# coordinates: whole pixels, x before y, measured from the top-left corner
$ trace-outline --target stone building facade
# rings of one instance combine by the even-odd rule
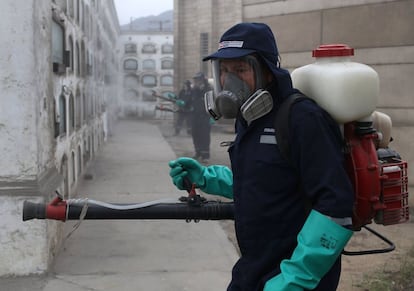
[[[141,31],[127,30],[121,32],[118,49],[120,53],[121,78],[120,83],[122,86],[120,92],[121,110],[120,114],[126,118],[172,118],[172,112],[156,110],[164,105],[171,109],[172,103],[167,101],[165,105],[160,98],[155,97],[155,95],[162,95],[166,97],[171,93],[174,93],[173,87],[174,63],[174,51],[173,32],[165,30],[159,31]],[[155,90],[156,94],[152,94]]]
[[[202,64],[201,60],[203,56],[217,49],[219,37],[227,28],[241,21],[252,22],[265,22],[271,27],[276,37],[283,67],[291,71],[298,67],[314,62],[310,52],[320,44],[343,43],[355,48],[355,55],[351,60],[369,65],[378,72],[380,80],[380,89],[378,110],[389,115],[393,122],[393,135],[394,141],[390,144],[408,161],[409,165],[414,165],[414,153],[410,150],[414,144],[414,84],[411,79],[414,74],[414,36],[413,32],[414,22],[414,0],[333,0],[329,1],[315,0],[292,0],[276,1],[264,0],[204,1],[200,0],[188,1],[174,0],[175,32],[175,87],[198,70],[211,74],[206,64]],[[409,184],[414,186],[414,171],[409,171]]]
[[[119,66],[116,48],[119,32],[119,25],[113,1],[85,0],[5,0],[1,2],[2,16],[0,23],[0,88],[1,94],[0,117],[0,194],[0,275],[24,275],[45,272],[53,258],[61,237],[62,224],[58,222],[35,220],[22,222],[22,205],[24,200],[35,202],[48,202],[58,192],[65,198],[72,197],[88,163],[99,149],[109,133],[112,121],[116,118],[118,105],[117,86],[117,73]]]

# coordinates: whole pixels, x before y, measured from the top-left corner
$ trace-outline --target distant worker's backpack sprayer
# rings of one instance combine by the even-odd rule
[[[303,94],[294,94],[285,101],[279,109],[275,123],[276,135],[281,152],[285,157],[289,146],[287,140],[290,109],[292,105],[306,96],[312,99],[332,116],[340,125],[343,132],[345,144],[344,152],[346,169],[354,188],[355,199],[353,215],[353,229],[357,230],[373,221],[378,224],[386,225],[399,224],[409,220],[408,197],[407,163],[400,158],[399,154],[392,150],[388,146],[391,139],[391,120],[386,114],[375,111],[379,92],[379,81],[377,73],[371,68],[366,65],[350,61],[350,57],[354,54],[354,50],[346,45],[336,44],[332,45],[322,45],[312,52],[316,59],[315,63],[298,68],[292,72],[292,80],[295,88],[299,89]]]

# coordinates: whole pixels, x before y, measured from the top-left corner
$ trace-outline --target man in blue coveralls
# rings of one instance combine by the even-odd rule
[[[280,67],[278,50],[272,30],[264,23],[240,23],[230,28],[221,37],[218,51],[205,58],[211,61],[215,85],[213,91],[206,94],[206,104],[214,118],[235,118],[236,139],[229,149],[231,168],[219,165],[205,166],[190,158],[182,157],[169,163],[173,183],[180,189],[184,189],[183,178],[188,179],[204,192],[234,199],[236,233],[241,254],[232,271],[232,279],[227,290],[231,291],[242,290],[246,291],[261,290],[269,291],[284,290],[288,291],[303,290],[336,290],[339,280],[341,267],[340,254],[351,236],[352,212],[354,195],[351,184],[343,165],[342,140],[339,126],[325,111],[312,101],[306,100],[297,103],[292,108],[288,125],[290,151],[289,160],[282,156],[275,137],[274,121],[280,104],[289,96],[298,91],[292,87],[290,73]]]

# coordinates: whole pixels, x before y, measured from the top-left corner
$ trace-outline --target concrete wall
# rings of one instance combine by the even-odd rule
[[[37,175],[39,168],[44,168],[51,156],[46,153],[51,150],[46,141],[50,139],[50,134],[43,132],[41,137],[38,141],[37,132],[44,124],[38,122],[37,117],[33,112],[38,111],[47,113],[43,106],[39,106],[45,97],[50,94],[50,88],[43,86],[36,87],[36,83],[45,84],[45,79],[50,76],[49,67],[38,63],[37,59],[45,61],[50,57],[50,52],[45,52],[37,49],[36,44],[43,41],[50,42],[50,37],[37,27],[32,26],[34,15],[30,2],[20,8],[21,3],[17,1],[3,7],[9,12],[2,18],[1,32],[2,40],[0,44],[1,54],[0,59],[2,66],[0,76],[2,80],[2,100],[0,110],[0,133],[2,137],[0,141],[1,150],[0,157],[2,164],[8,167],[0,167],[0,177],[18,177],[22,179],[30,179]],[[22,21],[14,23],[13,19],[17,11],[22,15]],[[41,5],[37,11],[41,16],[48,13]],[[43,151],[38,157],[37,153],[38,149]],[[34,37],[35,32],[40,38]],[[46,74],[39,74],[45,70]],[[41,163],[37,162],[41,157]]]
[[[114,52],[119,29],[113,1],[107,1],[103,4],[87,0],[75,1],[57,0],[53,1],[15,0],[4,0],[2,4],[2,16],[0,20],[0,90],[1,94],[0,117],[0,217],[0,276],[23,275],[46,272],[59,246],[63,224],[58,222],[35,220],[26,222],[22,222],[22,211],[23,201],[28,200],[41,203],[50,201],[56,191],[65,192],[66,197],[73,196],[87,162],[83,155],[87,148],[93,154],[103,144],[103,117],[113,112],[103,112],[103,107],[117,97],[108,79],[112,71],[116,72]],[[53,69],[52,34],[52,20],[58,18],[63,28],[63,49],[72,51],[73,68],[66,68],[57,74]],[[70,126],[71,114],[74,118],[86,112],[85,103],[92,113],[75,127]],[[73,107],[73,114],[69,113],[70,96],[75,96],[78,89],[86,102],[75,103]],[[66,122],[65,132],[56,135],[56,121],[58,117]],[[93,65],[90,75],[86,74],[86,63],[89,56],[85,52],[93,52]],[[68,44],[70,35],[75,43],[83,44],[83,50],[76,50]],[[66,110],[63,116],[57,104],[65,104]],[[79,67],[77,61],[84,66],[80,73],[75,73]],[[60,103],[60,98],[63,93],[64,101]],[[69,13],[71,6],[74,13]],[[88,160],[94,155],[90,154]]]
[[[0,173],[0,275],[37,273],[45,270],[49,263],[48,250],[56,246],[55,233],[57,233],[57,223],[44,222],[33,224],[22,222],[22,201],[30,196],[38,195],[44,191],[52,191],[58,186],[59,180],[54,164],[53,145],[53,131],[50,127],[51,89],[48,82],[51,76],[50,50],[41,49],[43,43],[50,43],[50,4],[46,1],[37,4],[34,10],[34,1],[21,1],[7,1],[2,7],[4,14],[0,21],[0,34],[2,41],[0,45],[0,80],[1,101],[0,112],[0,158],[1,162]],[[18,12],[20,21],[15,21]],[[41,197],[36,201],[43,201]]]

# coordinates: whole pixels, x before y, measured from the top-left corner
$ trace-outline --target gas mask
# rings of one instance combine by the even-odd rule
[[[265,115],[270,112],[273,106],[273,102],[271,94],[263,89],[265,82],[260,64],[256,57],[252,56],[247,56],[237,60],[242,61],[242,70],[253,70],[255,86],[255,92],[253,93],[248,84],[239,77],[237,70],[235,73],[228,71],[222,74],[222,68],[220,68],[220,59],[212,60],[213,75],[214,83],[214,90],[207,92],[204,97],[206,110],[216,120],[222,117],[226,119],[236,118],[240,112],[243,118],[249,123]]]

